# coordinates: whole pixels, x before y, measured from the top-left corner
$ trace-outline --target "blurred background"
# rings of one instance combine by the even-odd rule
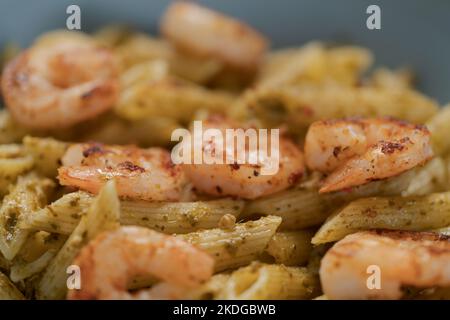
[[[273,47],[299,45],[311,40],[330,40],[335,42],[354,43],[370,48],[375,54],[377,65],[386,65],[391,67],[412,66],[418,74],[418,88],[443,103],[450,101],[450,18],[450,0],[388,0],[384,1],[368,0],[282,0],[272,1],[250,0],[205,0],[198,2],[245,20],[268,36],[272,41]],[[0,46],[10,41],[16,42],[21,46],[26,46],[38,35],[47,30],[64,28],[67,16],[66,9],[69,4],[80,5],[82,17],[82,31],[92,31],[106,24],[117,23],[127,23],[147,32],[156,33],[159,17],[170,2],[166,0],[21,0],[0,0]],[[368,30],[366,26],[367,13],[366,9],[371,3],[381,6],[381,30]]]

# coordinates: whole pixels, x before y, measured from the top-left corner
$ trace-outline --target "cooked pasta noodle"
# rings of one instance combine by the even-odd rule
[[[247,264],[256,259],[261,255],[281,222],[281,218],[274,216],[267,216],[254,221],[238,224],[230,230],[218,228],[195,232],[179,236],[182,238],[204,250],[215,258],[215,268],[216,272],[238,267]]]
[[[0,300],[23,300],[24,298],[23,294],[19,291],[9,279],[9,278],[2,273],[0,271]]]
[[[82,246],[85,244],[97,234],[103,231],[114,229],[119,225],[120,209],[114,182],[107,183],[98,196],[89,207],[86,214],[81,219],[78,224],[55,257],[50,262],[36,288],[37,292],[36,294],[38,299],[60,299],[65,296],[67,289],[66,281],[67,279],[67,269],[72,263]]]
[[[242,201],[227,199],[204,201],[190,202],[155,202],[122,200],[120,204],[121,210],[120,222],[124,225],[135,225],[147,227],[166,233],[186,233],[201,229],[208,229],[218,227],[220,219],[226,214],[230,214],[238,218],[244,205]],[[79,191],[72,193],[66,194],[53,203],[37,211],[23,220],[20,225],[23,229],[42,230],[62,234],[70,234],[75,228],[79,220],[86,210],[92,201],[92,196],[84,192]]]
[[[326,221],[321,227],[312,240],[313,244],[317,244],[334,241],[342,239],[345,235],[356,232],[357,230],[374,229],[412,230],[416,231],[427,230],[444,227],[450,225],[450,193],[446,192],[444,193],[437,193],[424,196],[406,197],[388,197],[384,198],[380,197],[367,198],[356,200],[337,212]]]
[[[288,266],[300,266],[305,264],[308,262],[312,248],[311,241],[314,231],[312,230],[298,230],[300,231],[277,232],[269,242],[266,251],[271,256],[272,256],[277,264],[282,264]]]
[[[318,278],[305,268],[292,267],[288,267],[281,265],[267,265],[253,262],[250,266],[244,267],[237,270],[232,273],[222,289],[217,295],[218,299],[256,300],[271,299],[309,299],[317,295],[318,289]]]

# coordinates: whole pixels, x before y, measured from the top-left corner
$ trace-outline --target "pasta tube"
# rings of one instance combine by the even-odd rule
[[[115,228],[119,225],[118,221],[120,214],[117,193],[114,182],[111,180],[105,184],[85,215],[81,219],[78,224],[61,249],[49,264],[36,288],[36,295],[38,299],[61,299],[65,297],[67,290],[67,277],[68,279],[67,268],[70,266],[82,247],[91,239],[101,232]]]
[[[18,176],[27,172],[33,167],[33,158],[25,154],[23,147],[19,145],[13,144],[9,144],[5,145],[0,145],[0,195],[4,195],[8,193],[8,190],[11,184],[15,183]]]
[[[134,225],[146,227],[165,233],[186,233],[195,231],[201,229],[205,229],[217,227],[221,217],[226,214],[230,214],[238,218],[242,210],[244,205],[243,201],[229,199],[218,199],[220,200],[189,202],[162,202],[132,201],[124,200],[120,201],[121,211],[120,221],[122,225]],[[21,227],[36,230],[43,230],[63,234],[70,234],[76,226],[81,216],[90,204],[92,200],[92,196],[87,193],[79,191],[65,195],[53,203],[35,213],[22,222]]]
[[[258,258],[264,251],[268,243],[275,233],[281,222],[281,218],[275,216],[261,217],[259,220],[236,224],[233,229],[212,229],[195,232],[178,236],[195,245],[209,253],[215,260],[215,271],[217,272],[245,265]]]
[[[269,242],[266,251],[270,256],[272,256],[277,264],[282,264],[288,266],[298,266],[306,264],[309,258],[312,248],[311,239],[314,234],[314,230],[298,230],[300,231],[280,232],[276,233]]]
[[[51,180],[39,178],[33,175],[28,175],[19,178],[17,183],[12,189],[10,193],[3,199],[3,203],[0,209],[0,251],[6,259],[11,260],[15,257],[27,239],[30,231],[19,227],[20,221],[30,214],[34,211],[44,206],[47,202],[47,198],[55,185]]]
[[[450,225],[450,192],[444,192],[424,196],[406,197],[389,197],[385,198],[377,197],[367,198],[356,200],[334,214],[323,224],[312,239],[312,244],[318,244],[340,240],[347,235],[360,230],[373,229],[411,230],[416,231],[426,230],[443,227]]]
[[[29,236],[19,253],[12,262],[10,270],[10,277],[12,281],[16,283],[32,276],[42,271],[56,254],[65,242],[66,237],[58,234],[50,234],[43,231],[39,231]]]
[[[25,299],[23,295],[14,285],[8,278],[7,276],[0,272],[0,300],[23,300]]]
[[[52,178],[56,177],[58,168],[61,164],[60,160],[64,154],[68,146],[68,143],[61,142],[52,138],[38,138],[27,136],[23,140],[23,144],[28,153],[31,155],[34,161],[34,168],[41,174],[48,177]]]
[[[291,267],[287,267],[283,265],[272,265],[255,262],[250,265],[239,269],[233,272],[218,295],[218,299],[258,300],[277,299],[309,299],[319,294],[319,278],[314,274],[309,272],[307,268]]]

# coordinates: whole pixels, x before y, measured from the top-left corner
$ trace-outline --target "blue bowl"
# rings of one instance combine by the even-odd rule
[[[253,0],[206,0],[200,2],[246,21],[267,35],[272,41],[273,47],[301,45],[310,40],[326,40],[357,44],[370,48],[375,54],[377,65],[386,65],[390,67],[410,66],[417,72],[419,79],[419,88],[442,103],[450,102],[450,1],[446,0],[320,0],[276,0],[271,1]],[[170,1],[159,0],[38,0],[0,0],[0,45],[12,40],[26,47],[36,36],[48,30],[65,27],[67,18],[66,9],[70,4],[78,4],[81,9],[82,31],[90,31],[109,23],[128,23],[151,33],[156,33],[159,18]],[[369,30],[366,25],[367,14],[365,9],[372,4],[377,4],[381,9],[381,30]]]

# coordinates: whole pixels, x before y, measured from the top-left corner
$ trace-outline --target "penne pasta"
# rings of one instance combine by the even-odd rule
[[[162,232],[171,234],[172,233],[182,234],[191,232],[202,229],[206,229],[217,228],[222,217],[227,214],[233,215],[237,220],[244,206],[244,201],[229,199],[221,199],[219,200],[188,202],[159,203],[155,202],[135,201],[121,201],[122,216],[120,220],[122,225],[135,225],[147,227]]]
[[[45,269],[56,254],[56,250],[49,250],[43,254],[35,260],[29,263],[25,263],[21,264],[22,263],[15,264],[11,267],[11,271],[10,275],[11,281],[18,282],[31,277],[32,276],[39,273]]]
[[[283,265],[272,265],[255,262],[249,266],[241,268],[233,272],[217,295],[217,299],[248,300],[253,300],[296,299],[310,299],[319,294],[319,280],[316,274],[309,272],[307,268],[291,267],[287,267]]]
[[[314,234],[314,230],[300,230],[296,231],[291,231],[277,232],[269,242],[266,251],[270,256],[274,258],[275,263],[287,266],[300,266],[306,264],[309,258],[312,248],[311,240]]]
[[[437,157],[428,162],[425,166],[421,168],[414,171],[415,175],[414,179],[412,179],[405,191],[400,192],[402,196],[423,195],[436,192],[448,190],[446,186],[448,182],[448,174],[445,161],[441,158]]]
[[[409,230],[420,231],[443,227],[450,225],[450,192],[444,192],[424,196],[406,197],[388,197],[384,198],[378,197],[367,198],[356,200],[334,214],[324,223],[314,236],[312,240],[312,244],[318,244],[340,240],[347,235],[360,230],[375,229]]]
[[[282,217],[281,230],[292,230],[306,228],[320,224],[328,217],[330,208],[328,201],[328,196],[323,196],[319,194],[317,190],[293,189],[271,196],[255,200],[248,203],[244,209],[243,217],[258,215],[276,215]]]
[[[50,261],[56,254],[65,242],[66,237],[56,234],[51,234],[44,231],[40,231],[30,235],[18,254],[11,263],[10,272],[10,279],[16,283],[31,277],[34,275],[39,273],[44,270]]]
[[[220,112],[226,109],[234,99],[231,95],[206,89],[177,79],[168,78],[159,81],[139,83],[128,88],[123,92],[116,108],[116,112],[122,117],[129,120],[138,120],[150,117],[166,117],[186,123],[192,120],[193,115],[199,110],[204,109],[213,112]]]
[[[0,252],[0,271],[3,270],[9,270],[10,266],[10,261],[8,261]]]
[[[179,237],[195,245],[209,253],[215,260],[215,271],[218,272],[228,269],[230,269],[245,265],[258,258],[264,251],[268,243],[275,233],[281,222],[281,218],[275,216],[261,217],[259,220],[236,224],[234,228],[230,229],[221,229],[217,228],[190,233],[183,235],[179,235]]]
[[[25,154],[24,148],[22,146],[14,144],[8,144],[4,145],[0,145],[0,196],[8,193],[10,185],[16,182],[17,177],[29,171],[33,166],[33,158]]]
[[[222,199],[218,200],[189,202],[174,202],[170,203],[139,201],[130,201],[124,200],[120,201],[121,211],[120,223],[123,225],[134,225],[146,227],[166,233],[186,233],[198,230],[218,227],[219,222],[222,216],[226,214],[230,214],[238,218],[242,210],[244,205],[243,201],[228,199]],[[53,203],[29,216],[21,223],[21,227],[34,230],[43,230],[63,234],[70,234],[76,226],[81,216],[90,204],[92,200],[92,196],[87,193],[79,191],[65,195]]]
[[[47,177],[52,178],[56,177],[57,173],[57,169],[61,163],[61,159],[65,152],[68,146],[68,144],[59,141],[52,138],[37,138],[29,136],[25,136],[23,140],[23,144],[28,154],[32,156],[34,163],[34,167],[36,171],[43,175]]]
[[[67,277],[68,279],[67,269],[72,263],[81,248],[91,239],[101,232],[107,230],[117,227],[120,214],[116,189],[113,181],[110,181],[103,187],[98,195],[87,211],[86,215],[83,215],[77,226],[54,258],[50,262],[36,288],[36,295],[38,299],[63,299],[67,291]]]
[[[0,300],[23,300],[25,299],[23,295],[14,285],[8,278],[7,276],[0,272]]]
[[[23,229],[36,230],[41,230],[53,233],[57,233],[67,235],[71,234],[79,222],[81,217],[86,211],[92,203],[93,196],[85,192],[79,191],[64,195],[54,202],[41,209],[36,211],[32,214],[26,216],[19,223],[19,227]]]
[[[39,178],[34,175],[28,175],[19,178],[16,184],[8,195],[3,199],[3,203],[0,209],[0,251],[7,260],[12,260],[20,250],[27,239],[30,231],[19,227],[20,221],[30,214],[34,211],[42,207],[47,203],[47,199],[54,187],[52,180]]]
[[[87,239],[92,239],[99,233],[106,230],[113,230],[119,227],[120,223],[120,216],[121,214],[120,203],[114,181],[110,180],[103,187],[88,209],[86,214],[87,232]]]
[[[38,283],[36,289],[36,299],[62,299],[65,297],[67,290],[67,269],[75,258],[82,246],[86,243],[87,239],[82,235],[85,235],[87,231],[86,217],[83,217],[76,228],[66,241],[61,249],[50,262],[44,272],[41,279]]]
[[[209,280],[199,288],[191,290],[187,295],[188,300],[204,300],[219,299],[221,292],[229,280],[231,275],[226,273],[221,273],[212,276],[210,280]]]

